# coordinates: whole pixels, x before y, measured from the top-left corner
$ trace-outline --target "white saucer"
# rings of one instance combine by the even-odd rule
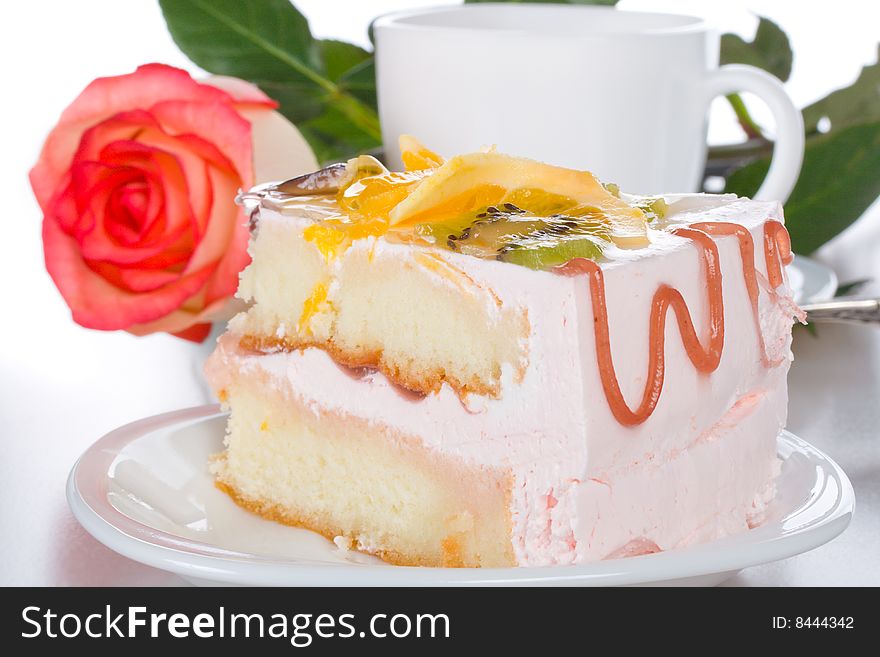
[[[395,567],[360,553],[343,551],[315,533],[270,522],[242,510],[214,486],[207,468],[208,457],[222,449],[225,416],[215,404],[177,411],[137,421],[109,433],[90,447],[72,469],[67,486],[68,501],[78,521],[100,542],[131,559],[178,574],[192,582],[202,584],[358,586],[493,585],[538,585],[571,586],[655,584],[715,585],[743,568],[788,557],[817,547],[841,533],[849,523],[855,506],[852,486],[843,471],[824,454],[786,431],[778,438],[778,452],[783,461],[778,495],[766,524],[736,536],[682,550],[574,566],[533,568],[461,569]]]
[[[830,300],[837,291],[838,281],[835,272],[823,264],[804,256],[795,255],[794,260],[787,268],[789,283],[792,289],[795,302],[799,304],[815,303]]]

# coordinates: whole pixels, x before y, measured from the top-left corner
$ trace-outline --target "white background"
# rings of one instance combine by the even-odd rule
[[[40,240],[40,214],[25,178],[45,136],[66,104],[94,77],[126,73],[145,62],[160,61],[199,73],[176,48],[166,30],[157,3],[148,0],[61,2],[3,3],[0,12],[0,67],[3,93],[0,105],[0,189],[4,212],[0,226],[0,272],[3,296],[0,340],[0,584],[178,584],[179,579],[121,558],[99,545],[79,528],[67,509],[63,493],[66,474],[83,448],[108,430],[138,417],[206,402],[206,394],[198,370],[209,349],[161,335],[138,339],[123,333],[104,333],[78,328],[44,270]],[[853,526],[840,539],[807,555],[744,572],[733,583],[782,584],[880,584],[880,429],[880,328],[824,326],[817,340],[800,331],[795,342],[796,362],[791,375],[791,430],[830,453],[848,472],[856,489],[858,508]],[[677,11],[704,16],[725,31],[736,31],[750,38],[757,24],[751,11],[771,17],[787,29],[796,53],[793,75],[787,87],[795,102],[802,106],[853,80],[863,64],[874,61],[880,36],[880,3],[872,1],[800,2],[777,0],[738,2],[622,0],[623,8]],[[315,34],[367,44],[366,28],[372,18],[385,11],[446,3],[441,0],[299,0],[296,4],[310,18]],[[877,202],[856,226],[822,250],[818,257],[835,268],[843,281],[868,277],[880,280],[880,213]],[[716,142],[739,139],[739,131],[724,104],[715,105],[709,139]]]

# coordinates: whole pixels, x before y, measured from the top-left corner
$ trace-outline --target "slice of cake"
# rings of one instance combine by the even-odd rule
[[[208,379],[230,412],[226,451],[212,464],[219,485],[240,504],[267,517],[344,539],[395,564],[438,566],[496,566],[566,564],[675,548],[745,530],[761,521],[777,474],[776,438],[785,422],[792,318],[797,313],[781,267],[791,256],[780,205],[728,196],[688,195],[647,198],[626,196],[588,174],[488,152],[443,159],[411,140],[404,140],[404,160],[411,170],[393,174],[368,156],[242,195],[252,217],[251,265],[242,273],[239,294],[251,307],[233,319],[207,366]]]

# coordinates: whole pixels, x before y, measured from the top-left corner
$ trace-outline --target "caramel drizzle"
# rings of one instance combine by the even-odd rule
[[[594,320],[596,351],[602,385],[611,410],[618,422],[625,426],[633,426],[643,423],[655,410],[662,390],[665,376],[665,327],[669,307],[674,311],[683,345],[690,360],[699,373],[708,374],[718,369],[724,344],[724,315],[721,271],[717,246],[711,236],[734,236],[738,239],[745,283],[752,307],[764,366],[771,367],[779,363],[771,362],[767,354],[759,321],[758,306],[759,291],[752,235],[741,225],[724,222],[703,222],[672,230],[674,234],[691,239],[699,246],[707,287],[709,323],[708,337],[705,346],[697,335],[691,315],[683,296],[676,288],[665,284],[659,286],[653,297],[650,318],[648,376],[640,404],[635,410],[631,409],[622,395],[611,352],[604,278],[601,267],[591,260],[576,258],[555,270],[564,275],[586,274],[589,280]],[[791,262],[792,256],[788,233],[780,222],[771,220],[765,223],[764,232],[765,261],[771,288],[775,291],[783,281],[783,265]]]

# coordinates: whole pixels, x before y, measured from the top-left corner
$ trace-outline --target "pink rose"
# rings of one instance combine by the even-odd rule
[[[124,329],[139,335],[163,330],[191,340],[202,341],[210,331],[210,315],[220,309],[237,288],[238,274],[248,262],[246,217],[233,202],[237,190],[254,184],[254,164],[251,121],[242,114],[270,113],[277,104],[248,82],[225,79],[224,90],[194,81],[185,71],[159,64],[142,65],[133,74],[97,79],[66,109],[46,140],[38,162],[30,172],[30,183],[44,214],[42,230],[46,267],[79,325],[102,330]]]

